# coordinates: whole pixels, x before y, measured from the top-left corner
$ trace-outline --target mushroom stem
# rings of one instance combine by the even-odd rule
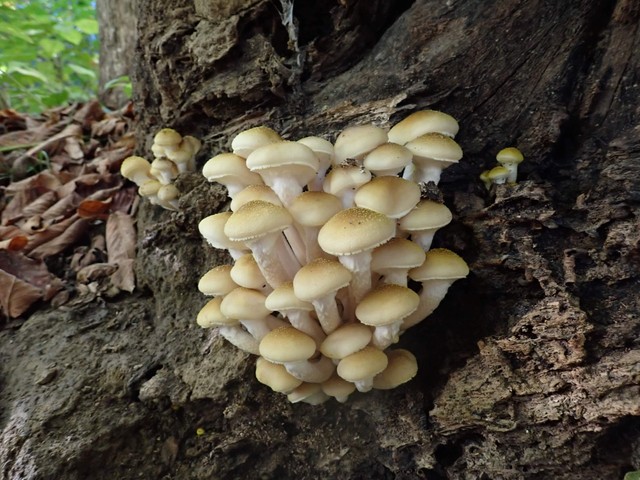
[[[284,364],[287,371],[293,376],[305,382],[316,383],[320,383],[329,379],[332,375],[336,367],[330,359],[324,356],[321,356],[317,359],[307,360],[295,362],[288,362]]]
[[[422,288],[420,292],[420,301],[417,309],[410,315],[403,319],[401,328],[402,332],[419,323],[431,314],[439,305],[445,296],[450,286],[454,283],[455,279],[434,279],[422,281]]]
[[[388,325],[375,327],[372,340],[372,345],[373,345],[381,350],[384,350],[391,345],[398,342],[400,330],[403,324],[402,320]]]
[[[255,240],[250,240],[246,242],[247,246],[251,249],[257,264],[264,277],[272,288],[276,288],[284,282],[292,280],[300,265],[281,232],[277,232]]]
[[[220,326],[218,330],[221,336],[222,336],[233,345],[244,351],[255,355],[259,355],[259,343],[252,335],[243,329],[240,325],[236,324],[237,325],[224,326]]]
[[[311,317],[307,311],[299,309],[294,309],[292,310],[288,310],[284,312],[286,317],[292,326],[313,338],[315,341],[318,348],[327,336],[319,324]]]
[[[358,304],[371,288],[371,272],[370,267],[372,255],[371,249],[350,255],[340,255],[338,259],[342,265],[352,272],[353,277],[350,286],[353,299],[355,304]]]
[[[338,328],[342,323],[335,298],[336,292],[332,292],[324,296],[311,302],[313,305],[323,331],[327,334],[329,334]]]
[[[372,390],[373,386],[373,377],[369,377],[364,379],[353,382],[355,385],[357,390],[364,393],[369,391]]]
[[[239,321],[245,328],[258,342],[262,340],[263,337],[276,328],[287,326],[288,324],[282,320],[275,317],[272,314],[262,319],[239,319]]]

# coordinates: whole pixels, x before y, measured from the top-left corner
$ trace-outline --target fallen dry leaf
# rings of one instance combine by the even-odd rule
[[[58,235],[46,242],[31,250],[29,256],[37,259],[41,259],[60,253],[68,247],[75,244],[81,239],[82,239],[89,226],[89,221],[85,219],[79,218],[72,223]]]
[[[135,278],[133,265],[135,256],[136,233],[133,218],[129,215],[123,212],[114,212],[108,218],[106,228],[106,244],[109,264],[118,265],[118,269],[111,278],[113,285],[121,290],[132,292],[135,287]]]

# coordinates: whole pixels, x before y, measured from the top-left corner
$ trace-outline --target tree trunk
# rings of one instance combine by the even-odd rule
[[[195,287],[201,274],[229,257],[205,245],[197,231],[198,220],[225,208],[224,190],[195,175],[182,179],[182,211],[174,214],[144,205],[139,216],[138,297],[104,307],[102,337],[84,336],[90,357],[84,382],[76,381],[78,395],[40,414],[39,445],[3,440],[3,478],[182,478],[613,479],[640,467],[640,111],[637,104],[640,87],[640,9],[634,0],[554,0],[362,1],[295,2],[292,19],[283,14],[290,1],[142,0],[138,12],[138,39],[134,77],[140,153],[148,153],[154,132],[165,126],[204,139],[199,162],[230,148],[230,139],[241,130],[264,123],[291,139],[314,134],[333,139],[346,126],[371,122],[387,128],[413,111],[433,107],[459,119],[463,161],[445,171],[439,187],[455,221],[436,235],[436,245],[453,249],[469,263],[471,276],[455,284],[434,315],[402,336],[401,345],[417,355],[420,370],[415,380],[395,390],[353,395],[346,404],[293,405],[254,380],[254,359],[195,326],[196,313],[206,301]],[[485,189],[478,175],[494,165],[497,151],[515,145],[526,155],[516,184]],[[54,313],[30,320],[32,337],[59,320]],[[24,429],[17,400],[4,432]]]

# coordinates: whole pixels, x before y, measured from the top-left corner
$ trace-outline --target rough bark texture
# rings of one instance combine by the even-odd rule
[[[429,107],[448,112],[460,120],[464,160],[444,173],[440,187],[456,221],[437,235],[437,242],[458,252],[471,265],[471,277],[456,284],[435,314],[403,337],[402,345],[417,354],[421,371],[414,381],[398,390],[357,395],[346,404],[291,405],[253,380],[253,360],[195,326],[194,317],[205,301],[195,288],[198,277],[225,257],[205,245],[197,233],[197,221],[225,206],[224,190],[193,175],[183,178],[183,211],[175,214],[144,207],[139,217],[138,295],[81,311],[50,311],[33,315],[19,330],[3,332],[1,478],[75,479],[184,478],[613,479],[640,466],[640,110],[640,44],[638,3],[632,0],[434,1],[397,2],[371,1],[297,2],[293,28],[282,21],[278,1],[143,0],[139,12],[139,39],[135,77],[141,153],[148,150],[153,132],[166,125],[206,140],[201,161],[227,147],[235,132],[264,123],[292,138],[313,134],[332,136],[348,124],[374,122],[385,127],[414,110]],[[526,154],[518,184],[486,193],[477,175],[493,164],[497,150],[515,144]]]
[[[122,76],[131,75],[134,59],[134,55],[137,37],[137,8],[140,0],[129,0],[125,1],[113,0],[96,0],[96,12],[100,27],[100,56],[99,89],[101,93],[100,98],[102,102],[113,108],[120,106],[128,100],[121,87],[116,87],[105,90],[105,84],[110,81]]]

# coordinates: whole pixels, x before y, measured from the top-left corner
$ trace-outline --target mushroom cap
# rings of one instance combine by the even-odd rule
[[[432,110],[423,110],[411,114],[399,122],[389,130],[389,141],[403,145],[416,138],[427,133],[438,133],[449,137],[453,137],[458,133],[459,127],[458,122],[451,116],[443,112]]]
[[[239,286],[247,288],[259,290],[266,287],[267,283],[255,259],[251,253],[248,253],[238,258],[230,269],[230,278]]]
[[[265,171],[277,172],[279,176],[294,179],[299,185],[303,186],[314,178],[319,168],[319,162],[318,158],[310,148],[303,144],[291,141],[283,141],[269,144],[256,149],[247,157],[246,164],[251,171],[264,175]]]
[[[162,147],[170,147],[179,145],[182,141],[182,137],[176,130],[169,128],[164,128],[158,131],[154,137],[154,144],[158,145]]]
[[[148,177],[150,174],[151,165],[149,161],[142,157],[136,156],[130,156],[125,158],[121,165],[120,170],[121,175],[126,178],[133,181],[134,178],[141,174]]]
[[[298,298],[294,293],[293,282],[284,282],[273,290],[267,297],[265,301],[266,307],[272,311],[285,312],[291,310],[296,310],[313,311],[314,309],[313,305]]]
[[[268,386],[274,391],[282,393],[286,393],[290,392],[302,384],[302,380],[297,379],[289,373],[283,365],[270,362],[262,357],[258,357],[256,364],[256,369],[255,374],[258,381],[263,384]]]
[[[326,394],[333,397],[338,398],[342,398],[346,397],[352,393],[356,390],[356,385],[343,379],[334,373],[333,376],[321,384],[322,391]]]
[[[395,175],[412,162],[412,152],[405,147],[396,143],[386,143],[377,147],[365,156],[362,165],[376,175]]]
[[[243,241],[231,240],[224,232],[224,227],[233,214],[230,212],[222,212],[217,214],[211,215],[206,217],[199,222],[198,227],[199,231],[211,246],[221,249],[236,250],[246,250],[247,248]]]
[[[203,167],[202,172],[203,176],[210,182],[214,181],[225,185],[230,182],[239,183],[245,185],[258,185],[263,184],[262,178],[257,173],[251,172],[247,166],[244,158],[232,153],[221,153],[208,160]]]
[[[207,302],[201,309],[198,314],[196,319],[196,323],[203,328],[209,328],[217,326],[234,325],[238,323],[238,319],[229,318],[224,315],[221,310],[221,303],[223,299],[222,297],[215,297]]]
[[[260,200],[252,200],[243,205],[229,217],[228,221],[224,224],[224,232],[230,240],[239,241],[246,241],[256,239],[286,229],[294,221],[289,213],[285,208]]]
[[[320,347],[321,353],[327,357],[333,359],[341,359],[362,349],[370,343],[373,334],[371,328],[361,323],[349,323],[341,326],[329,334],[323,341]]]
[[[282,203],[277,195],[269,186],[260,184],[258,185],[249,185],[236,194],[231,201],[230,206],[231,210],[235,212],[243,205],[252,200],[261,200],[275,205],[282,206]]]
[[[167,158],[176,163],[185,163],[189,161],[194,156],[196,152],[194,149],[195,144],[184,137],[181,142],[177,145],[169,147],[169,146],[164,147],[160,146],[164,151]],[[191,138],[196,139],[193,137],[189,137]]]
[[[232,265],[220,265],[211,269],[201,277],[198,283],[198,290],[202,293],[209,296],[224,296],[230,292],[238,286],[233,280],[230,273],[232,269]]]
[[[350,382],[356,382],[373,377],[384,370],[387,366],[388,360],[384,352],[372,346],[368,346],[363,349],[344,358],[340,361],[337,367],[337,372],[340,377]]]
[[[241,320],[259,320],[264,318],[272,312],[265,305],[266,297],[261,292],[243,287],[237,287],[226,295],[223,299],[220,307],[222,314],[229,318],[235,318]]]
[[[493,168],[489,171],[487,175],[490,181],[495,181],[506,180],[509,175],[509,171],[505,166],[500,165]]]
[[[146,181],[139,186],[138,191],[139,195],[146,197],[152,196],[157,194],[162,185],[159,181],[155,179],[151,179]]]
[[[321,167],[326,168],[331,164],[334,156],[334,147],[331,142],[323,138],[316,136],[308,136],[296,141],[308,147],[315,153],[318,158]]]
[[[303,402],[313,404],[313,405],[321,403],[330,397],[322,392],[321,385],[317,383],[313,383],[303,382],[303,383],[287,395],[288,400],[293,403]]]
[[[419,164],[421,159],[426,159],[439,161],[449,163],[456,163],[462,158],[463,154],[461,147],[455,141],[449,137],[438,133],[428,133],[414,139],[405,145],[411,152],[414,157],[413,159],[414,163]]]
[[[404,349],[386,350],[388,361],[388,365],[383,371],[374,377],[373,382],[373,387],[377,389],[386,390],[395,388],[400,385],[409,381],[417,374],[418,367],[416,358],[412,353]]]
[[[421,200],[415,208],[399,220],[398,227],[402,230],[408,232],[421,231],[426,229],[439,228],[446,226],[452,221],[452,214],[446,205],[429,200]]]
[[[334,145],[335,163],[339,164],[347,159],[361,159],[363,156],[388,140],[387,133],[384,129],[371,124],[348,127],[338,135]]]
[[[421,266],[414,268],[409,271],[410,278],[416,281],[421,282],[429,280],[450,279],[458,279],[465,278],[469,273],[469,268],[465,261],[457,254],[447,249],[441,248],[437,248],[431,250],[426,253],[425,260]]]
[[[263,126],[257,126],[241,132],[234,137],[231,144],[233,153],[246,159],[252,151],[260,147],[268,144],[283,141],[279,134],[269,127]]]
[[[294,277],[293,282],[294,293],[300,300],[311,302],[348,285],[352,277],[352,273],[338,261],[324,258],[317,258],[300,268]]]
[[[259,348],[260,354],[268,360],[274,363],[281,363],[294,362],[306,360],[312,357],[316,350],[316,343],[311,337],[293,327],[280,327],[273,330],[263,337],[260,343]]]
[[[515,147],[508,147],[499,151],[496,156],[496,160],[502,165],[516,165],[520,163],[524,160],[524,157],[520,150]]]
[[[383,176],[374,178],[369,182],[363,185],[357,190],[354,200],[356,206],[369,209],[383,214],[391,218],[399,218],[411,211],[417,204],[420,200],[421,194],[420,187],[414,182],[401,178],[393,176]]]
[[[166,185],[162,185],[159,189],[157,193],[158,197],[161,201],[165,201],[167,202],[178,199],[180,196],[180,192],[177,187],[173,184],[168,184]]]
[[[383,284],[368,292],[356,307],[355,314],[359,321],[364,324],[372,326],[383,326],[395,323],[414,312],[417,308],[420,301],[420,296],[410,289],[406,287],[394,284]]]
[[[301,225],[311,227],[318,227],[323,225],[334,215],[342,209],[342,205],[340,199],[334,195],[325,192],[315,191],[305,191],[296,197],[288,206],[288,210],[296,222]]]
[[[166,158],[157,158],[151,163],[150,174],[158,179],[162,183],[167,183],[166,178],[173,179],[177,177],[178,173],[178,168],[174,162]]]
[[[371,172],[365,169],[355,166],[336,166],[327,175],[323,183],[323,191],[339,197],[344,192],[348,190],[354,190],[370,181],[372,177]]]
[[[424,262],[425,256],[424,250],[417,244],[404,238],[393,238],[388,242],[374,249],[372,253],[371,270],[375,272],[384,274],[385,270],[400,268],[414,268],[419,266]]]
[[[330,219],[320,230],[318,236],[318,243],[325,252],[334,255],[351,255],[372,249],[384,243],[394,236],[396,227],[395,221],[385,215],[366,208],[358,207],[352,207],[339,212]]]

